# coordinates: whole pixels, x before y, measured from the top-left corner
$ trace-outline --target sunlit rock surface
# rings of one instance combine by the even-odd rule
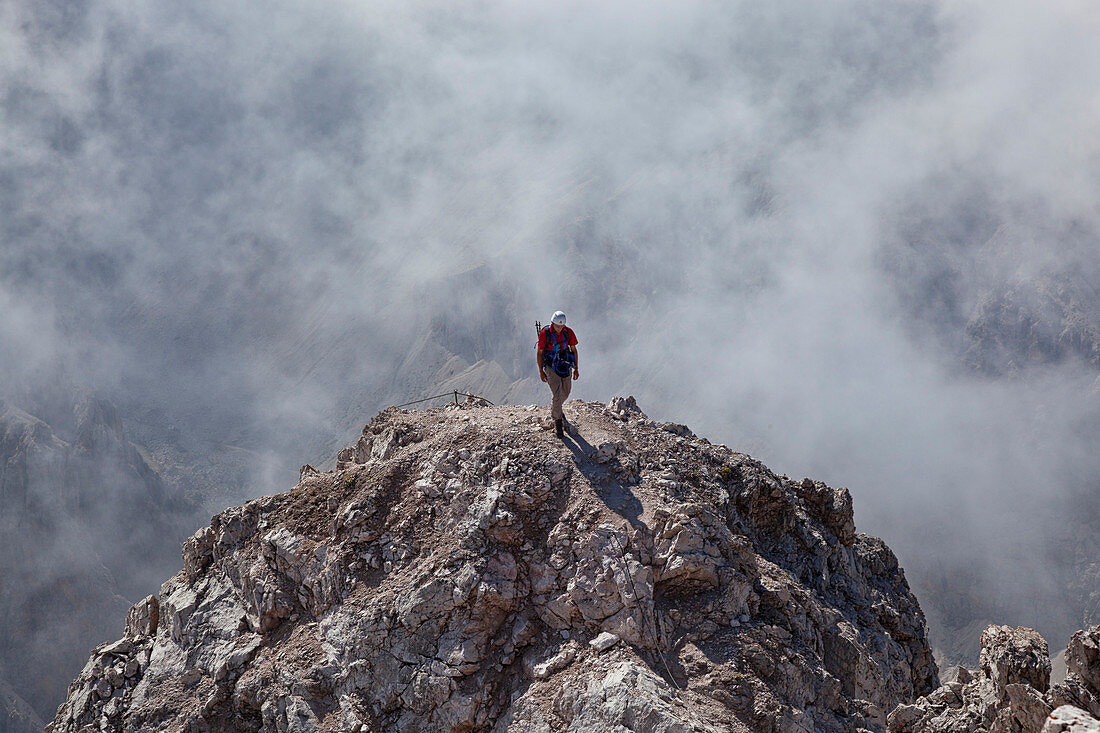
[[[456,406],[422,412],[384,410],[367,426],[356,444],[340,452],[335,472],[305,468],[293,490],[224,511],[183,545],[184,570],[129,611],[125,638],[96,648],[49,730],[508,731],[881,731],[895,706],[930,692],[938,683],[921,612],[892,553],[880,540],[856,533],[849,493],[808,479],[793,482],[744,455],[695,437],[685,426],[649,421],[630,398],[608,404],[568,402],[569,436],[559,441],[548,428],[545,408]]]

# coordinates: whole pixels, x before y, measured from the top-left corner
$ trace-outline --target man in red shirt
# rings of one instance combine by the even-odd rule
[[[572,329],[566,326],[566,317],[563,311],[556,311],[552,317],[551,324],[540,331],[537,348],[537,361],[541,380],[549,384],[552,392],[551,416],[555,422],[555,433],[560,438],[564,436],[564,415],[562,407],[571,390],[571,380],[579,379],[577,343],[577,339]]]

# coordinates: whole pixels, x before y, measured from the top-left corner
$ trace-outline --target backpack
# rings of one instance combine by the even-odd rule
[[[573,353],[567,349],[568,337],[565,331],[562,332],[560,342],[554,333],[552,326],[546,326],[543,330],[546,334],[545,344],[549,347],[544,355],[544,364],[552,369],[560,377],[567,377],[574,368],[575,359]]]

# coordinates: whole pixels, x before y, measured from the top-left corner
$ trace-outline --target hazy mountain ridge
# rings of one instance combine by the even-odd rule
[[[123,434],[121,418],[111,403],[92,397],[72,398],[57,433],[43,420],[0,400],[0,542],[5,548],[0,560],[0,668],[7,669],[9,686],[45,717],[91,642],[118,627],[118,613],[148,589],[151,579],[178,565],[173,546],[194,520],[194,507],[165,489],[159,476]]]
[[[1022,391],[1060,369],[1071,376],[1067,386],[1079,406],[1069,428],[1086,443],[1100,437],[1100,293],[1096,285],[1100,273],[1093,252],[1100,236],[1081,222],[1064,225],[1038,217],[1040,224],[1013,226],[998,218],[997,208],[986,201],[987,211],[968,217],[953,209],[945,222],[927,218],[909,225],[923,233],[906,256],[891,258],[885,274],[895,283],[913,319],[910,327],[921,338],[937,340],[951,358],[955,370],[977,376],[977,384],[1019,384]],[[1009,616],[1032,625],[1045,624],[1044,632],[1064,644],[1074,629],[1093,625],[1100,616],[1100,597],[1096,594],[1097,565],[1100,559],[1097,489],[1100,479],[1093,462],[1074,458],[1075,465],[1051,465],[1022,503],[1034,504],[1017,518],[998,511],[1006,530],[1027,537],[1027,554],[1041,558],[1049,580],[1045,588],[1015,603],[1001,590],[1004,578],[986,577],[982,567],[960,557],[943,565],[943,558],[914,558],[910,565],[946,661],[973,664],[978,654],[976,630]],[[1028,443],[1037,450],[1056,438],[1054,405],[1032,404],[1022,399],[1021,409],[1033,415]],[[1032,496],[1047,495],[1053,485],[1060,489],[1048,502],[1033,502]],[[1036,246],[1049,237],[1052,250],[1036,255]]]
[[[948,193],[944,210],[896,212],[896,234],[883,240],[880,258],[883,274],[895,287],[898,299],[909,319],[909,328],[920,337],[934,339],[961,367],[990,377],[1009,376],[1026,377],[1040,368],[1075,362],[1100,374],[1100,268],[1094,255],[1100,231],[1085,221],[1061,221],[1049,212],[1035,212],[1033,220],[1022,221],[1010,202],[983,199],[983,186],[978,184]],[[916,198],[913,207],[928,205]]]
[[[38,714],[14,689],[6,680],[6,674],[4,668],[0,664],[0,733],[40,733],[46,725]]]

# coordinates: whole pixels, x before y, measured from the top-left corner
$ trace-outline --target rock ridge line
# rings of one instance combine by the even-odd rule
[[[96,647],[47,731],[296,731],[886,731],[889,712],[935,690],[939,683],[921,611],[893,554],[881,540],[856,532],[849,491],[777,475],[750,457],[697,437],[684,425],[651,421],[630,397],[566,404],[571,433],[559,441],[536,407],[461,405],[423,411],[384,410],[369,423],[356,443],[340,452],[333,472],[305,466],[294,489],[223,511],[183,544],[183,570],[128,612],[124,639]]]

